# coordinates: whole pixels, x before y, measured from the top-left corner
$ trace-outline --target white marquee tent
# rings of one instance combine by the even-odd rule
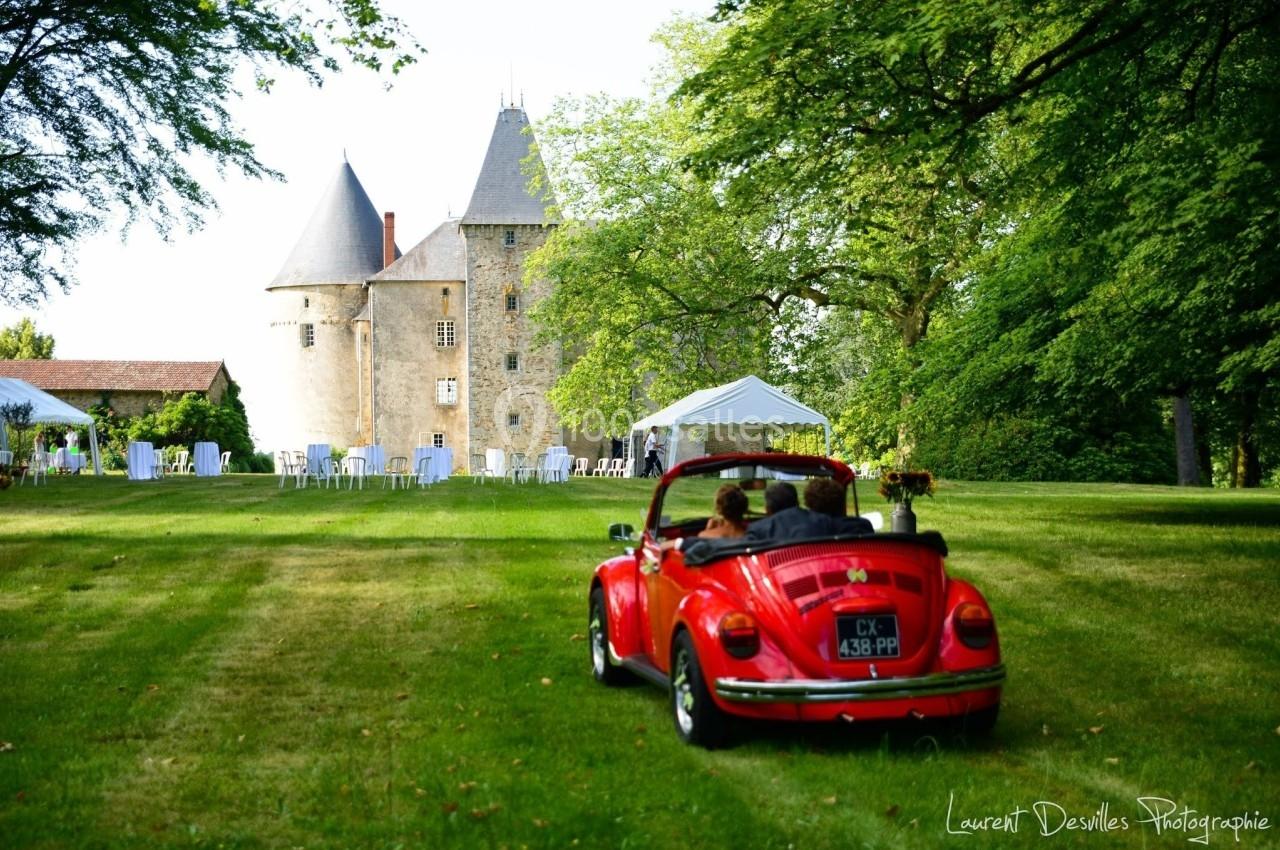
[[[0,377],[0,404],[31,402],[33,409],[31,419],[32,423],[40,423],[85,426],[89,428],[94,474],[101,475],[102,471],[94,421],[89,415],[22,380]],[[0,449],[7,449],[7,436],[4,428],[0,428]]]
[[[632,424],[632,435],[645,433],[653,426],[670,430],[671,435],[667,449],[668,467],[681,460],[676,451],[682,428],[750,425],[759,426],[823,426],[825,453],[830,454],[830,422],[822,414],[798,402],[753,374],[731,383],[698,391]]]

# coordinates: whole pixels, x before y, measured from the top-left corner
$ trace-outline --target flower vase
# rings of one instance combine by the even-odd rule
[[[891,524],[892,532],[897,533],[916,534],[916,517],[909,503],[898,502],[891,515]]]

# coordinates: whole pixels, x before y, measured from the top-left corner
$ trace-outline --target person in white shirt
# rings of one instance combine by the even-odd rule
[[[69,428],[66,435],[66,445],[69,450],[72,450],[78,448],[78,432],[73,428]]]
[[[649,432],[646,436],[644,445],[645,451],[645,467],[642,477],[651,477],[660,467],[658,452],[664,448],[659,441],[657,426],[652,426]]]

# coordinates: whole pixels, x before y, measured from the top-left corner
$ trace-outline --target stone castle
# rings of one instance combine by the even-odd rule
[[[493,447],[536,454],[566,438],[545,398],[560,372],[560,352],[553,346],[535,347],[528,308],[549,292],[549,282],[522,279],[527,254],[543,244],[553,224],[550,199],[531,195],[520,162],[530,155],[534,141],[524,109],[513,106],[500,110],[470,203],[461,218],[446,220],[403,256],[395,245],[393,212],[380,217],[349,164],[344,162],[285,264],[270,286],[275,361],[285,370],[279,384],[288,414],[287,431],[298,445],[320,441],[338,447],[379,443],[388,456],[411,456],[415,445],[452,447],[456,470],[466,469],[470,456]],[[574,445],[571,452],[596,456],[596,446]]]

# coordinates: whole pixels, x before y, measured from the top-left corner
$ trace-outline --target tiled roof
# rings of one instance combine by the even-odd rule
[[[362,284],[369,276],[383,269],[383,221],[349,164],[344,161],[281,270],[268,288],[318,284]]]
[[[184,392],[208,392],[223,365],[223,361],[141,361],[55,360],[0,360],[0,377],[21,379],[43,390],[94,390]]]
[[[529,193],[528,179],[522,170],[521,161],[528,156],[534,143],[533,134],[524,132],[530,124],[522,108],[502,109],[497,119],[487,152],[468,207],[461,221],[462,225],[477,224],[544,224],[548,222],[547,207],[552,201],[546,194],[536,197]]]
[[[417,245],[385,269],[370,278],[370,282],[389,281],[462,281],[466,280],[466,259],[465,242],[456,219],[450,219],[441,224]]]

